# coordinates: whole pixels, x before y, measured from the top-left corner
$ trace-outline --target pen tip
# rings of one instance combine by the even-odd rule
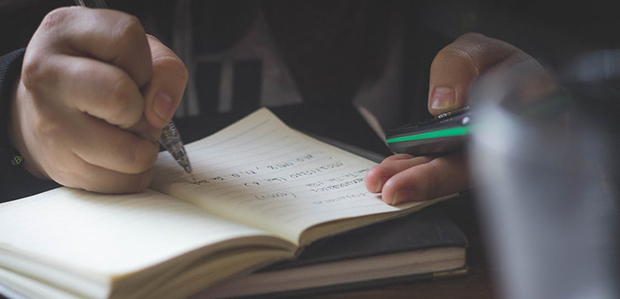
[[[185,164],[187,165],[183,165],[183,167],[186,173],[190,174],[191,172],[192,174],[192,168],[190,164]]]

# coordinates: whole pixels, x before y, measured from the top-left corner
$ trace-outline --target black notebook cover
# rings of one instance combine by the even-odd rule
[[[281,271],[315,265],[341,262],[347,260],[356,260],[363,264],[365,258],[404,252],[418,252],[422,250],[431,250],[444,247],[460,247],[464,249],[468,246],[467,238],[455,224],[445,214],[440,207],[432,206],[418,212],[406,216],[358,229],[320,240],[308,246],[297,259],[274,264],[256,272],[256,274]],[[370,280],[364,280],[341,284],[327,285],[318,285],[314,287],[256,294],[242,298],[277,298],[307,295],[316,295],[330,292],[352,290],[413,281],[430,280],[440,276],[452,276],[466,274],[466,268],[463,261],[463,267],[456,269],[445,269],[412,275],[398,276],[380,276]],[[204,294],[196,296],[191,298],[213,298],[208,289]],[[230,285],[224,284],[222,288],[237,288],[233,280]],[[216,290],[215,295],[220,292]]]

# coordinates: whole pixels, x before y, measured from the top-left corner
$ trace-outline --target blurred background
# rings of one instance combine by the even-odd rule
[[[260,106],[278,106],[317,101],[332,102],[352,102],[370,112],[378,133],[405,123],[430,118],[427,108],[429,70],[432,59],[439,50],[464,33],[477,32],[515,45],[561,76],[579,75],[583,70],[565,69],[585,61],[592,64],[594,72],[617,75],[620,70],[620,31],[620,1],[499,0],[383,1],[352,0],[330,1],[239,0],[217,1],[210,0],[109,1],[109,7],[136,14],[148,30],[173,49],[188,65],[191,78],[177,117],[252,111]],[[571,133],[574,138],[560,140],[556,143],[534,142],[551,140],[540,133],[546,124],[534,124],[487,102],[487,122],[499,124],[496,132],[484,132],[479,135],[477,168],[482,200],[480,209],[489,216],[484,223],[497,229],[489,232],[497,247],[499,265],[504,265],[504,281],[521,281],[521,285],[505,288],[512,298],[609,298],[617,296],[617,269],[618,215],[618,135],[617,81],[598,79],[571,86],[580,99],[572,111],[580,122]],[[0,0],[0,54],[25,46],[46,13],[56,7],[73,5],[73,1],[47,0]],[[568,294],[554,292],[556,284],[541,284],[545,281],[558,283],[563,287],[574,282],[575,291]],[[566,169],[565,165],[598,165],[600,172],[574,168]],[[580,57],[591,53],[598,53],[592,61]],[[509,141],[495,136],[514,136]],[[506,151],[491,150],[490,144]],[[615,290],[605,294],[605,286]],[[598,288],[587,291],[588,284]]]
[[[179,116],[211,111],[226,112],[236,109],[252,110],[260,104],[277,105],[316,100],[350,98],[364,105],[375,114],[384,129],[407,122],[427,118],[428,73],[431,61],[438,51],[463,33],[475,31],[510,43],[520,48],[549,67],[558,67],[576,55],[595,49],[614,48],[620,45],[617,29],[620,25],[620,2],[611,0],[571,1],[547,0],[541,1],[527,0],[357,1],[256,1],[252,0],[210,1],[201,0],[121,1],[109,0],[109,7],[132,13],[140,17],[147,29],[171,47],[191,66],[193,76],[186,95],[192,101],[185,101],[179,109]],[[0,44],[0,52],[5,53],[25,45],[45,14],[55,7],[73,5],[71,0],[2,0],[0,4],[0,31],[4,40]],[[277,87],[271,91],[252,82],[252,76],[256,76],[257,53],[246,53],[234,47],[249,40],[255,45],[265,40],[275,41],[278,48],[293,55],[284,59],[296,84],[291,92],[289,87]],[[241,75],[239,80],[251,82],[244,85],[245,95],[208,86],[215,73],[234,68]],[[387,83],[363,96],[356,94],[360,82],[369,78],[376,80],[386,79]],[[251,31],[258,27],[257,22],[266,24],[271,30],[271,36],[252,36]],[[228,51],[229,57],[244,60],[231,66],[211,54]],[[287,103],[270,102],[276,94],[286,94],[290,99]],[[303,78],[314,75],[327,77],[320,82],[309,82]],[[333,67],[318,68],[316,61],[329,61]],[[233,105],[224,101],[226,97],[242,101],[243,105]],[[309,64],[316,74],[303,74]],[[313,51],[314,62],[303,55]],[[320,49],[308,48],[318,44],[327,45]]]

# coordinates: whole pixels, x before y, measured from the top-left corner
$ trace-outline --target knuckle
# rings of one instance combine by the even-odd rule
[[[127,14],[122,14],[117,21],[111,31],[114,40],[118,45],[125,46],[129,46],[133,44],[138,38],[144,38],[145,32],[138,18],[134,16]]]
[[[166,76],[170,76],[175,78],[181,82],[185,85],[189,79],[189,73],[187,68],[180,58],[173,56],[167,56],[155,57],[153,61],[154,68],[165,72]]]
[[[59,8],[52,11],[45,16],[41,23],[40,28],[48,30],[54,30],[59,27],[70,22],[70,21],[74,16],[74,12],[73,14],[74,9],[67,7]]]
[[[25,58],[23,63],[21,77],[21,81],[28,90],[37,90],[43,87],[50,79],[55,77],[52,70],[44,65],[44,57],[35,50],[34,51],[28,52]]]
[[[40,64],[36,62],[24,61],[24,65],[23,65],[21,77],[21,81],[26,89],[30,90],[34,90],[41,86],[42,81],[47,77],[42,74]]]
[[[458,66],[462,68],[472,70],[476,74],[481,74],[481,68],[476,61],[470,52],[472,49],[468,50],[456,44],[452,44],[440,50],[440,51],[437,55],[438,60],[446,61],[453,65]],[[474,48],[473,51],[478,51]]]

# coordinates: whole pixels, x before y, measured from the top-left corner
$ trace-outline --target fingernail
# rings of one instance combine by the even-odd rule
[[[438,110],[449,110],[454,107],[455,101],[455,93],[454,89],[446,87],[437,87],[433,92],[431,100],[431,108]]]
[[[384,179],[379,179],[375,188],[374,192],[376,193],[380,193],[382,189],[382,187],[384,183]]]
[[[395,205],[398,201],[398,192],[395,192],[394,194],[391,202],[390,205]]]
[[[410,200],[411,198],[411,191],[408,189],[406,187],[395,192],[391,202],[390,204],[392,205],[396,205]]]
[[[172,118],[174,114],[175,107],[174,107],[172,98],[168,95],[160,91],[159,90],[155,96],[153,107],[155,113],[162,121],[169,122]]]

